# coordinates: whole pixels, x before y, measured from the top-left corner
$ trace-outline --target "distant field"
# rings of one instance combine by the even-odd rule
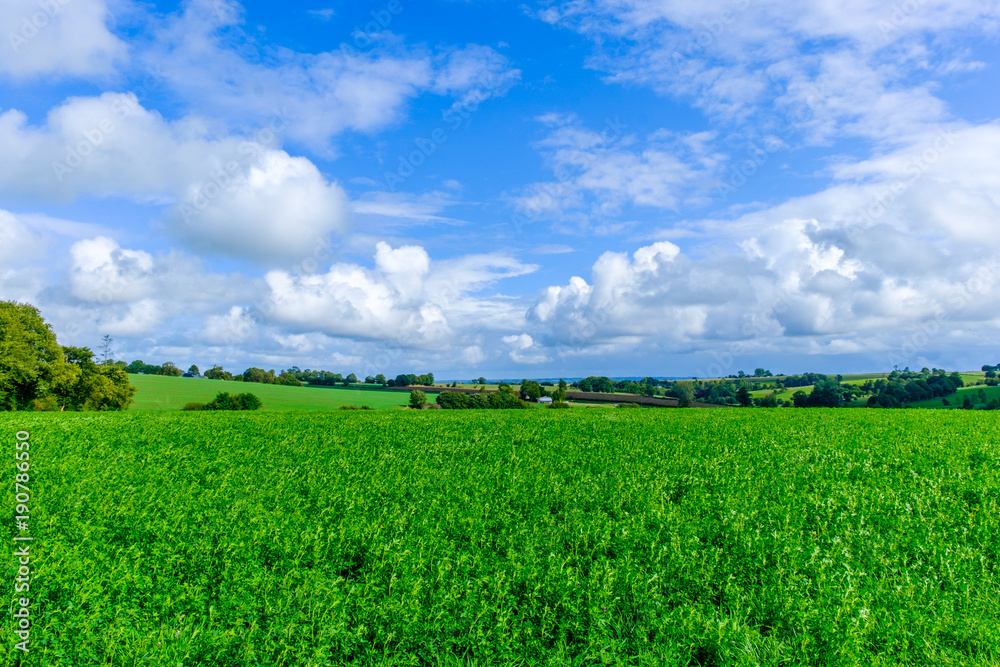
[[[7,665],[265,666],[594,667],[918,666],[995,667],[1000,659],[1000,482],[999,415],[982,412],[898,410],[674,410],[283,412],[257,413],[0,413],[2,437],[13,446],[15,431],[31,432],[31,655],[17,652],[9,612],[0,656]],[[0,508],[9,519],[16,514],[12,475]],[[348,390],[301,389],[299,394],[335,396]],[[14,582],[18,566],[8,550],[7,581]]]
[[[955,394],[943,397],[948,400],[950,405],[946,406],[942,403],[942,398],[936,398],[909,404],[915,408],[925,408],[952,409],[961,407],[966,395],[970,396],[974,405],[979,405],[983,403],[978,397],[979,390],[984,390],[987,402],[995,398],[1000,398],[1000,386],[996,387],[991,387],[981,386],[979,387],[964,387],[958,390]]]
[[[801,391],[807,394],[811,394],[814,388],[813,384],[806,386],[781,389],[777,394],[777,398],[787,401],[791,401],[792,397],[796,392]],[[751,395],[756,398],[761,398],[769,395],[775,390],[772,388],[762,390],[755,390],[751,391]]]
[[[130,375],[129,380],[138,390],[131,410],[180,410],[187,402],[209,402],[220,392],[237,393],[251,392],[261,398],[267,411],[299,410],[335,410],[345,405],[365,405],[378,409],[392,409],[408,404],[409,396],[407,392],[393,392],[374,388],[364,389],[337,387],[294,387],[186,378],[176,378],[160,376]]]

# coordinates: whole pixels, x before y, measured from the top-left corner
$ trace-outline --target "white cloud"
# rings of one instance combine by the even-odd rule
[[[709,189],[714,183],[714,174],[724,157],[707,146],[715,136],[710,133],[679,135],[662,130],[642,139],[624,133],[627,128],[618,121],[610,121],[599,132],[584,128],[575,117],[551,114],[538,119],[552,129],[546,138],[535,144],[552,168],[557,180],[530,185],[514,203],[521,213],[533,217],[559,217],[580,209],[602,218],[619,213],[623,206],[631,205],[676,211],[682,201],[694,192]]]
[[[535,269],[503,255],[486,255],[432,262],[424,249],[416,246],[393,247],[380,242],[376,249],[374,270],[351,264],[334,264],[326,274],[297,276],[281,271],[272,271],[265,277],[269,287],[268,308],[272,322],[300,332],[319,332],[332,336],[369,340],[388,340],[414,347],[449,349],[471,332],[500,326],[523,318],[514,302],[498,297],[475,298],[472,294],[503,278],[522,275]]]
[[[166,217],[168,228],[195,249],[250,259],[265,264],[285,263],[310,256],[318,243],[323,245],[328,234],[345,231],[347,212],[346,196],[340,186],[328,182],[309,160],[233,135],[214,136],[196,117],[170,122],[141,106],[134,95],[108,93],[96,98],[73,98],[50,112],[44,126],[29,126],[23,113],[11,110],[0,115],[0,150],[11,158],[0,164],[0,191],[47,200],[72,200],[83,197],[124,197],[140,202],[173,204]]]
[[[243,34],[241,11],[219,12],[213,0],[193,0],[177,15],[171,16],[145,57],[149,64],[162,63],[168,85],[196,109],[232,123],[259,124],[272,116],[275,106],[294,110],[294,119],[283,131],[284,136],[317,152],[336,153],[330,139],[345,131],[373,132],[403,120],[408,102],[425,91],[455,97],[459,105],[473,104],[504,93],[519,77],[506,58],[490,48],[473,45],[434,56],[424,47],[407,48],[401,39],[387,32],[364,36],[369,48],[360,50],[348,44],[316,55],[280,48],[262,54],[254,39]]]
[[[767,132],[801,132],[808,141],[823,142],[846,134],[890,141],[911,136],[948,117],[944,105],[933,93],[932,73],[935,61],[948,66],[940,71],[961,71],[964,51],[955,48],[948,31],[976,29],[988,34],[997,31],[1000,2],[934,0],[888,5],[877,0],[854,0],[848,3],[723,0],[581,0],[540,12],[540,19],[569,26],[592,38],[601,47],[589,64],[608,73],[608,81],[644,85],[664,94],[687,99],[720,121],[751,122]]]
[[[900,357],[909,335],[932,322],[938,331],[946,327],[968,346],[988,346],[996,334],[994,315],[1000,303],[1000,238],[995,233],[1000,211],[1000,126],[994,125],[950,129],[874,159],[836,168],[837,181],[826,190],[728,220],[707,220],[688,226],[711,240],[686,252],[670,241],[639,248],[632,256],[606,251],[594,264],[590,281],[575,276],[566,284],[545,289],[527,315],[547,349],[566,356],[582,352],[622,354],[640,344],[646,349],[671,352],[712,349],[737,341],[747,350],[771,348],[803,353],[846,354],[862,349],[874,353]]]
[[[209,318],[207,338],[212,339],[211,330],[219,328],[211,316],[226,304],[239,300],[251,301],[256,285],[237,274],[225,275],[207,273],[199,261],[177,252],[156,257],[142,250],[122,249],[116,241],[104,236],[76,242],[71,247],[66,290],[60,286],[43,296],[43,302],[50,304],[60,326],[72,320],[74,332],[91,328],[117,336],[138,337],[154,335],[165,322],[197,318]]]
[[[45,245],[44,238],[21,219],[8,211],[0,210],[0,269],[22,264],[25,260],[29,260],[39,256]]]
[[[111,74],[115,63],[127,59],[127,46],[108,30],[109,8],[103,0],[4,0],[0,7],[0,73],[20,80],[46,76],[96,77]]]
[[[518,364],[527,364],[529,365],[543,363],[551,360],[529,334],[524,334],[516,335],[504,336],[501,341],[510,347],[509,356],[511,360]]]

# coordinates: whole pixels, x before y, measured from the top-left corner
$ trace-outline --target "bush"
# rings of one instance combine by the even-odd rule
[[[551,409],[565,409],[572,408],[568,402],[560,401],[555,401],[547,406],[547,407]]]
[[[409,403],[411,407],[419,409],[423,407],[427,403],[426,394],[420,390],[414,390],[410,392]]]
[[[339,408],[339,410],[373,410],[375,409],[367,405],[359,406],[355,405],[351,404],[352,405],[344,405]]]
[[[206,409],[205,403],[195,402],[189,402],[182,407],[182,411],[201,411]]]
[[[235,395],[231,395],[226,392],[221,392],[210,402],[204,406],[204,410],[250,411],[258,410],[263,407],[262,401],[255,395],[251,393],[243,393]]]
[[[639,408],[643,407],[640,404],[631,402],[624,402],[616,405],[617,408],[622,409],[630,409]]]
[[[530,404],[519,399],[517,395],[509,391],[501,391],[493,393],[482,393],[466,394],[458,392],[442,392],[437,396],[436,403],[443,409],[520,409],[527,408]]]

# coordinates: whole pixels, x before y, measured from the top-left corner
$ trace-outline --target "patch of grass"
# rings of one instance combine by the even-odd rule
[[[977,387],[965,387],[961,388],[954,394],[943,397],[948,400],[950,405],[945,406],[940,397],[910,404],[913,408],[947,409],[961,408],[965,396],[969,396],[974,405],[980,405],[996,398],[1000,398],[1000,386],[989,387],[987,386],[981,386]],[[978,396],[979,390],[983,390],[986,397],[986,401],[981,401]]]
[[[235,394],[251,391],[263,401],[265,411],[312,410],[335,410],[346,405],[365,405],[378,409],[394,409],[408,404],[408,393],[382,390],[380,386],[374,388],[342,387],[294,387],[186,378],[175,378],[162,376],[130,375],[129,380],[138,389],[131,411],[168,410],[181,410],[187,403],[209,403],[220,391]]]

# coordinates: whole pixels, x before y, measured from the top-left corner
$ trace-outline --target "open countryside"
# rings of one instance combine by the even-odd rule
[[[524,0],[508,1],[0,0],[0,534],[4,534],[0,667],[1000,667],[1000,0]]]

